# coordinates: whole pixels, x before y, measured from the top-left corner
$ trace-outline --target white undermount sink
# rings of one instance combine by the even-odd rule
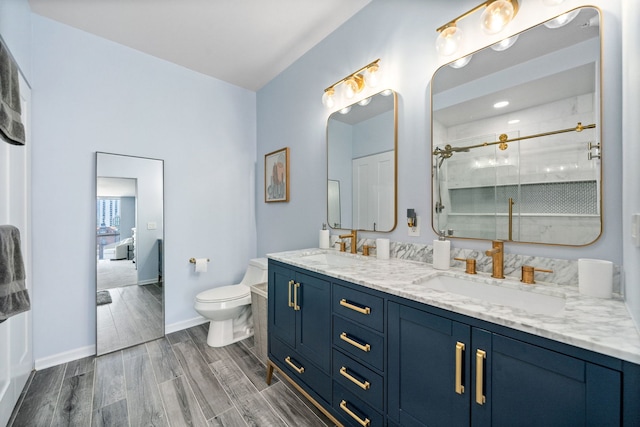
[[[350,256],[346,254],[343,254],[331,252],[324,252],[320,253],[317,253],[306,255],[301,256],[301,259],[305,261],[311,261],[314,265],[333,266],[337,267],[344,266],[349,266],[355,264],[366,261],[361,258],[356,256]]]
[[[481,300],[488,302],[518,309],[537,314],[552,315],[559,313],[565,308],[565,298],[561,296],[546,294],[504,286],[500,286],[479,281],[462,278],[442,275],[444,276],[436,276],[426,280],[422,284],[431,289],[457,294],[463,296]]]

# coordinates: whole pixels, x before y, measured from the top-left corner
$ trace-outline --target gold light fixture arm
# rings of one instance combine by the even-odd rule
[[[439,33],[447,28],[452,26],[456,26],[457,22],[463,19],[479,10],[484,7],[488,6],[496,0],[488,0],[484,2],[464,13],[452,20],[438,28],[435,31]],[[519,5],[517,0],[509,0],[513,6],[514,10],[514,17],[519,9]]]
[[[377,67],[380,60],[381,59],[376,59],[376,60],[359,69],[355,72],[345,77],[331,85],[324,90],[324,92],[327,92],[334,88],[340,84],[344,83],[347,79],[354,78],[370,68]]]
[[[596,128],[596,124],[582,125],[582,123],[578,122],[576,127],[547,132],[531,135],[510,139],[508,138],[506,134],[501,134],[498,141],[490,142],[486,142],[474,145],[459,147],[452,147],[448,145],[443,149],[438,147],[433,151],[433,155],[439,155],[448,158],[455,152],[462,152],[469,151],[470,149],[495,145],[501,144],[503,145],[499,148],[503,150],[507,148],[507,143],[547,136],[570,132],[580,132],[586,129],[591,129]]]

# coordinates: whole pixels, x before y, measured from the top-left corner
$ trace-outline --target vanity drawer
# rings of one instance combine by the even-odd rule
[[[377,410],[382,411],[384,407],[384,384],[383,377],[334,348],[333,353],[333,368],[332,373],[334,380],[339,383],[345,388],[358,396]]]
[[[329,376],[289,347],[276,338],[272,337],[271,344],[272,362],[276,363],[289,376],[295,380],[304,382],[310,389],[314,391],[327,402],[331,402],[331,380]]]
[[[384,426],[384,417],[370,406],[354,394],[344,388],[335,381],[333,384],[333,409],[337,411],[348,426],[361,427],[365,425],[369,427]]]
[[[364,325],[381,332],[384,330],[384,301],[382,298],[368,294],[367,293],[336,284],[333,284],[333,312]]]
[[[383,370],[384,362],[384,338],[375,332],[358,325],[355,323],[337,316],[333,316],[333,344],[359,360],[365,362],[381,371]]]

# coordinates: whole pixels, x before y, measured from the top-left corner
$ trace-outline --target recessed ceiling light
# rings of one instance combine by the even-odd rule
[[[509,102],[507,101],[499,101],[492,106],[497,109],[502,108],[503,108],[509,105]]]
[[[520,122],[520,119],[511,119],[513,120],[509,120],[507,123],[511,125],[512,124],[516,124]]]

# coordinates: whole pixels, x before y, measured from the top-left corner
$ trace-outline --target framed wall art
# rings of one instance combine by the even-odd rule
[[[265,176],[264,184],[265,188],[265,202],[289,202],[289,147],[284,148],[265,155],[265,166],[264,170]]]

